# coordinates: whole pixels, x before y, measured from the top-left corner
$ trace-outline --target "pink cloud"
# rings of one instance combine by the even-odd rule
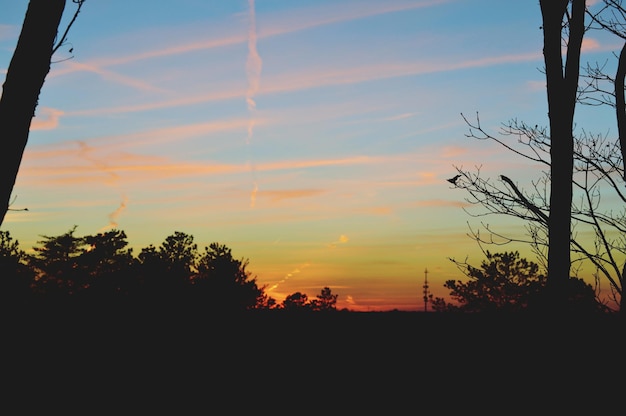
[[[158,92],[163,90],[152,85],[142,80],[122,75],[112,71],[104,69],[103,67],[74,61],[67,61],[64,69],[51,71],[50,76],[52,77],[80,71],[90,72],[98,75],[105,80],[122,85],[136,89],[141,91]]]
[[[86,116],[112,114],[140,112],[159,109],[185,106],[202,103],[216,101],[221,101],[235,99],[241,99],[245,97],[245,88],[240,87],[228,90],[186,96],[172,99],[159,100],[151,100],[150,102],[132,105],[127,105],[112,107],[80,110],[69,112],[66,115],[77,116]]]

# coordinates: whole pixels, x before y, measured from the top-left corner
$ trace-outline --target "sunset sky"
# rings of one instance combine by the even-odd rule
[[[13,208],[3,225],[27,252],[45,235],[57,236],[77,225],[76,236],[94,234],[114,228],[124,230],[135,254],[150,244],[159,245],[177,230],[190,234],[201,249],[214,241],[229,246],[235,257],[249,259],[249,270],[277,301],[298,290],[313,298],[326,285],[338,296],[338,307],[356,310],[422,310],[425,268],[433,296],[446,297],[445,280],[465,278],[448,258],[466,259],[477,266],[484,257],[467,232],[485,221],[505,232],[524,233],[523,224],[510,218],[473,218],[464,211],[466,194],[445,181],[456,173],[455,166],[471,169],[480,166],[483,177],[504,174],[521,184],[538,177],[540,168],[492,143],[470,139],[461,113],[473,118],[478,111],[483,127],[496,133],[501,124],[515,118],[533,125],[548,124],[542,49],[541,15],[538,1],[438,0],[254,0],[100,1],[87,0],[46,78],[14,192]],[[0,10],[0,69],[4,79],[29,1],[3,1]],[[592,32],[586,36],[583,61],[613,62],[620,40]],[[586,107],[577,111],[577,123],[592,131],[615,135],[616,127],[611,112]],[[72,16],[76,6],[68,0],[62,30]],[[506,246],[491,250],[518,250],[533,260],[525,246]]]

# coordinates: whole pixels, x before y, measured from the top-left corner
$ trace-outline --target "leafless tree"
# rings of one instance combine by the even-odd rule
[[[574,165],[576,155],[581,149],[577,147],[574,137],[574,117],[576,105],[579,101],[579,80],[582,43],[584,35],[588,28],[585,23],[587,10],[585,0],[539,0],[542,17],[544,67],[545,73],[549,124],[548,128],[531,128],[523,123],[515,121],[505,125],[501,133],[508,136],[517,136],[526,147],[520,150],[489,134],[481,127],[478,115],[475,122],[465,119],[470,128],[470,137],[494,140],[516,153],[545,168],[542,175],[530,186],[535,190],[527,196],[508,176],[500,175],[499,182],[481,178],[479,166],[474,174],[457,167],[460,177],[455,186],[465,189],[470,193],[470,202],[482,205],[488,213],[511,215],[525,220],[528,225],[529,241],[543,259],[547,269],[546,306],[559,310],[565,306],[572,265],[571,241],[577,241],[573,232],[573,227]],[[589,207],[593,207],[595,194],[589,193]],[[488,228],[492,236],[497,235],[494,231]],[[596,188],[589,184],[591,193]],[[480,240],[479,234],[473,234]]]
[[[610,292],[609,301],[621,310],[622,292],[624,284],[623,270],[626,258],[626,209],[616,212],[612,207],[616,205],[611,199],[621,201],[626,208],[626,198],[623,163],[618,139],[589,134],[584,131],[574,137],[572,186],[573,194],[570,216],[572,223],[572,231],[568,245],[572,254],[573,275],[577,273],[585,262],[590,262],[595,268],[594,276],[597,284],[604,280],[608,281]],[[469,128],[468,137],[479,140],[493,141],[537,166],[541,167],[539,175],[527,184],[529,190],[504,174],[495,180],[481,176],[481,166],[476,166],[474,171],[455,166],[460,177],[455,181],[455,187],[464,190],[469,194],[465,199],[470,205],[483,207],[480,212],[465,209],[470,216],[481,217],[492,215],[504,215],[520,219],[525,225],[527,231],[525,237],[510,237],[483,222],[483,229],[487,231],[487,235],[481,235],[480,230],[470,228],[470,235],[480,244],[507,244],[513,242],[528,243],[542,265],[547,268],[550,243],[549,234],[549,218],[551,201],[549,197],[551,164],[550,157],[551,142],[546,128],[528,125],[517,120],[513,120],[503,125],[497,135],[489,133],[482,127],[478,113],[473,121],[463,116]]]
[[[558,309],[565,300],[565,287],[570,276],[571,258],[570,254],[572,186],[574,142],[573,138],[574,116],[577,98],[582,42],[585,31],[586,0],[539,0],[542,17],[543,45],[549,120],[550,152],[550,185],[548,223],[548,270],[547,291],[551,299],[551,303]],[[563,50],[565,50],[565,60],[563,64]]]

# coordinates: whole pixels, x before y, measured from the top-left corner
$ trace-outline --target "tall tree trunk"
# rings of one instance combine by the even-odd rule
[[[3,222],[10,203],[11,196],[29,134],[31,122],[34,115],[41,89],[49,70],[58,29],[65,6],[65,0],[30,0],[18,42],[9,66],[0,99],[0,227]]]
[[[626,181],[626,101],[624,93],[625,91],[626,63],[626,42],[622,48],[619,56],[618,67],[616,73],[614,85],[615,91],[615,103],[618,132],[624,170],[624,178]]]
[[[615,89],[615,102],[619,141],[620,145],[624,170],[624,178],[626,181],[626,106],[625,89],[626,67],[626,42],[622,48],[619,56],[618,67],[616,73],[614,85]],[[619,280],[620,287],[615,289],[619,290],[620,298],[620,312],[622,316],[626,316],[626,302],[623,292],[626,274],[626,262]]]
[[[570,253],[573,164],[573,127],[579,75],[581,47],[584,33],[585,0],[571,0],[572,6],[569,28],[565,66],[562,60],[563,23],[566,16],[570,0],[540,0],[543,23],[544,44],[543,49],[546,76],[551,148],[550,147],[551,167],[550,212],[548,222],[548,274],[547,289],[549,301],[553,308],[560,309],[566,305],[568,283],[570,276],[571,257]]]

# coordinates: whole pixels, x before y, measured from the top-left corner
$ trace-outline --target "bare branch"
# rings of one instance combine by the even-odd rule
[[[77,8],[71,20],[67,26],[65,30],[58,43],[54,46],[52,52],[51,56],[62,46],[64,45],[68,34],[70,29],[76,20],[78,15],[80,12],[85,0],[72,0],[73,3],[77,4]]]

